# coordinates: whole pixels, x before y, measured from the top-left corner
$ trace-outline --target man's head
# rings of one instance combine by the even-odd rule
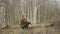
[[[24,18],[24,15],[22,15],[22,18]]]
[[[26,18],[26,16],[24,15],[22,15],[22,18]]]
[[[27,21],[27,20],[23,14],[22,17],[22,21]]]

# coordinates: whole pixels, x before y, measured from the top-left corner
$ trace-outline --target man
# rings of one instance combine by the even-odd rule
[[[27,21],[27,20],[24,16],[23,14],[20,24],[20,26],[22,29],[27,28],[28,28],[29,24],[31,24],[31,23]]]

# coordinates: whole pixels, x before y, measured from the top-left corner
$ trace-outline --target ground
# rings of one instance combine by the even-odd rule
[[[14,27],[10,27],[5,29],[1,29],[0,32],[0,34],[60,34],[60,33],[59,29],[54,27],[50,27],[40,26],[41,27],[36,27],[38,28],[34,27],[28,30],[23,30],[19,27],[15,27],[14,29]]]

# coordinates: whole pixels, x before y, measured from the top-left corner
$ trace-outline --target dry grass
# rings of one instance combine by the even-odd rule
[[[5,28],[7,29],[2,29],[0,32],[0,34],[60,34],[60,30],[59,32],[57,28],[56,30],[55,27],[48,27],[42,26],[35,28],[34,26],[33,29],[27,30],[23,30],[17,27],[15,28],[16,27]]]

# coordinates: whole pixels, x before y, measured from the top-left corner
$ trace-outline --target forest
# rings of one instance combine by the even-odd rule
[[[60,24],[60,0],[0,0],[0,28],[1,32],[0,30],[1,34],[21,34],[23,31],[23,34],[60,34],[60,28],[59,30],[60,26],[59,28]],[[34,29],[26,30],[22,30],[20,27],[20,22],[22,18],[22,15],[24,15],[27,20],[27,21],[31,22],[32,25],[29,26],[33,28]],[[5,27],[7,26],[7,24],[9,28],[4,28]],[[50,25],[54,24],[53,25],[53,26]],[[2,29],[3,27],[4,29]]]

